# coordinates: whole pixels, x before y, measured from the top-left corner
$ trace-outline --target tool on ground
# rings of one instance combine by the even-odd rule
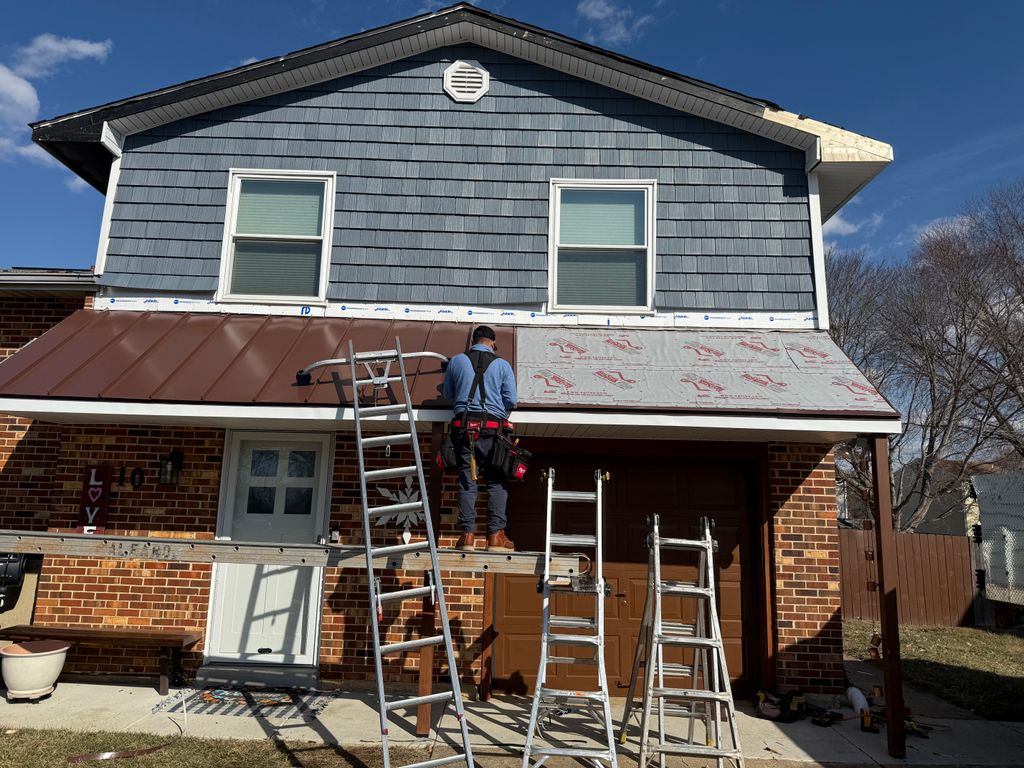
[[[659,515],[652,515],[647,543],[649,551],[648,592],[621,725],[620,740],[625,743],[638,684],[642,684],[641,697],[639,768],[647,768],[657,757],[660,767],[664,768],[667,755],[714,758],[720,768],[729,759],[742,768],[743,762],[736,721],[736,715],[719,623],[714,574],[714,554],[718,546],[712,537],[710,520],[701,517],[699,539],[664,538],[660,536]],[[662,549],[687,553],[696,558],[697,582],[662,579]],[[672,622],[663,620],[663,601],[665,597],[693,602],[694,623]],[[687,721],[685,737],[667,734],[668,720],[673,717]],[[666,652],[682,648],[682,663],[665,662]],[[723,738],[723,711],[728,724],[728,739]],[[656,714],[658,720],[656,738],[650,720]],[[697,731],[697,722],[703,724],[703,734]]]
[[[473,759],[445,598],[423,466],[405,364],[406,360],[425,357],[446,359],[435,353],[402,353],[400,341],[396,336],[394,349],[357,353],[350,340],[348,359],[319,361],[298,374],[308,374],[315,368],[341,364],[349,365],[362,511],[372,637],[384,768],[389,768],[389,713],[441,702],[452,705],[461,731],[462,751],[450,756],[410,764],[404,768],[433,768],[462,762],[473,768]],[[452,690],[403,698],[387,698],[383,658],[438,645],[444,645]],[[389,642],[382,638],[387,611],[396,605],[396,617],[404,600],[421,600],[426,596],[434,600],[442,631],[439,635]],[[430,567],[426,586],[385,590],[374,568],[374,558],[429,550]],[[372,542],[373,520],[397,514],[422,516],[425,540],[378,546]],[[369,505],[368,483],[413,477],[418,494],[413,500],[376,506]],[[366,452],[382,448],[387,458],[393,446],[408,446],[412,455],[412,464],[368,469]],[[401,431],[364,436],[364,429],[378,416],[399,416],[404,414]],[[395,383],[399,385],[401,403],[378,404],[379,396],[389,391]],[[370,405],[362,404],[361,391],[372,386],[373,398]],[[359,365],[366,371],[360,379]],[[391,367],[397,363],[397,373]]]
[[[545,476],[547,487],[546,512],[545,570],[538,588],[542,595],[542,624],[540,661],[522,764],[523,768],[538,767],[550,757],[563,756],[588,761],[597,766],[617,767],[617,763],[604,654],[605,636],[605,600],[610,593],[603,576],[603,485],[610,476],[600,470],[594,472],[595,491],[561,491],[555,489],[555,469],[548,469]],[[559,744],[554,730],[557,719],[578,714],[588,715],[596,722],[604,743],[601,747],[582,747]],[[557,533],[553,531],[554,505],[563,503],[593,504],[595,508],[595,533]],[[586,690],[568,690],[552,688],[548,683],[548,667],[562,664],[593,666],[596,673],[593,688]],[[554,577],[549,570],[554,548],[592,549],[595,553],[589,573],[569,577]],[[554,596],[561,593],[593,596],[593,615],[583,617],[558,615],[553,612]],[[586,648],[592,655],[577,656],[572,654],[571,648]],[[539,745],[534,742],[539,734],[551,744]],[[537,733],[544,718],[549,718],[541,734]]]

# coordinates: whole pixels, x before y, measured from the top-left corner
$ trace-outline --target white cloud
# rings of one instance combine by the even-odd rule
[[[40,106],[37,92],[30,82],[2,64],[0,64],[0,122],[6,135],[9,129],[16,127],[24,127],[26,123],[37,118]]]
[[[81,192],[91,188],[89,184],[81,178],[76,176],[72,176],[65,181],[65,185],[68,190],[75,193]]]
[[[862,233],[868,236],[873,235],[879,228],[884,220],[884,215],[876,212],[865,218],[857,221],[853,221],[844,217],[842,213],[837,213],[824,224],[822,230],[824,236],[833,238],[849,236],[858,233]]]
[[[260,61],[260,58],[250,56],[244,59],[239,62],[239,66],[246,66]]]
[[[30,44],[15,49],[7,64],[0,63],[0,161],[12,161],[25,160],[52,167],[61,166],[54,158],[29,140],[27,124],[39,118],[40,106],[38,92],[31,81],[42,79],[54,73],[62,63],[90,59],[104,61],[113,46],[109,40],[98,42],[57,36],[47,33],[37,36]],[[77,191],[85,186],[74,184],[79,180],[73,179],[66,182],[69,188]]]
[[[104,61],[112,48],[112,41],[108,40],[97,42],[75,38],[61,37],[48,33],[37,35],[29,45],[17,48],[12,59],[12,70],[18,75],[27,79],[39,79],[52,75],[63,62],[90,59]]]
[[[627,5],[619,5],[611,0],[581,0],[576,7],[579,18],[589,25],[585,37],[589,40],[612,46],[619,46],[631,44],[641,37],[645,28],[655,21],[652,14],[637,15],[633,8]]]

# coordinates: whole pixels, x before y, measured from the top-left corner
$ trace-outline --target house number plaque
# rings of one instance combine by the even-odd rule
[[[78,522],[78,530],[82,533],[102,533],[105,529],[109,500],[111,480],[111,468],[107,466],[94,466],[86,468],[84,472]]]

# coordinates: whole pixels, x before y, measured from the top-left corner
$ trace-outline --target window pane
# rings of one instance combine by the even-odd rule
[[[310,478],[314,477],[315,471],[316,455],[316,451],[290,451],[287,476],[294,478]]]
[[[246,510],[247,514],[273,514],[276,492],[275,487],[250,487],[248,490],[248,498]]]
[[[278,463],[279,453],[275,450],[253,450],[251,459],[250,474],[251,477],[276,477],[278,472]]]
[[[561,189],[561,195],[559,244],[622,246],[644,246],[644,222],[645,192],[641,190],[605,190]]]
[[[282,242],[251,240],[238,240],[235,244],[230,293],[248,295],[307,296],[314,297],[319,294],[321,243],[317,241],[309,242]]]
[[[579,251],[562,249],[558,254],[557,291],[557,304],[564,306],[617,306],[628,307],[647,306],[646,251]]]
[[[236,223],[236,234],[251,234],[321,236],[324,190],[324,182],[274,180],[241,180]]]
[[[284,514],[289,515],[307,515],[311,514],[313,488],[299,488],[291,487],[286,489]]]

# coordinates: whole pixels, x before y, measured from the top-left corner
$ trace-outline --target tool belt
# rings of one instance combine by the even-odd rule
[[[473,414],[461,413],[453,419],[451,425],[453,431],[472,433],[476,436],[491,436],[501,433],[510,434],[515,430],[512,422],[487,414]]]

